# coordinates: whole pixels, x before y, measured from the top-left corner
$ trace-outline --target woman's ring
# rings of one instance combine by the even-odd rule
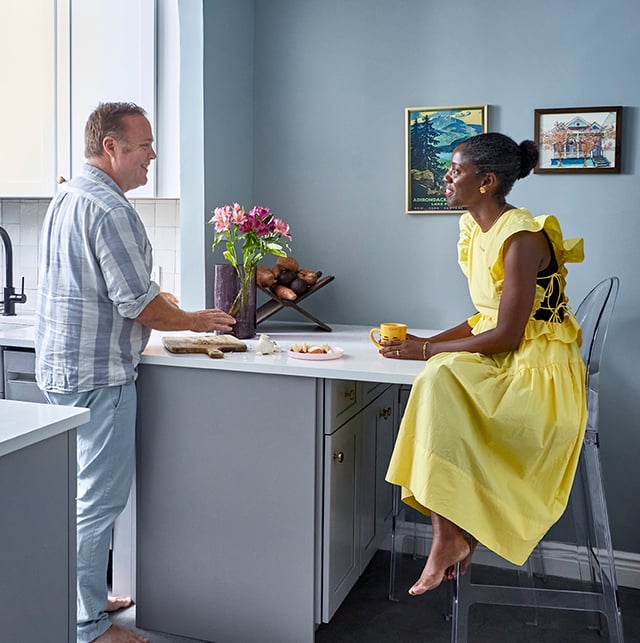
[[[398,359],[400,356],[400,351],[398,350],[396,352],[397,354]]]

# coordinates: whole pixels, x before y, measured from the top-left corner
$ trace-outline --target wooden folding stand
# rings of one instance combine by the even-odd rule
[[[272,291],[267,288],[257,285],[258,288],[269,296],[271,300],[266,302],[259,307],[256,312],[256,323],[258,324],[285,307],[295,310],[318,325],[321,329],[331,332],[332,328],[300,306],[300,302],[329,283],[335,278],[331,274],[321,278],[312,286],[292,301],[280,299]]]

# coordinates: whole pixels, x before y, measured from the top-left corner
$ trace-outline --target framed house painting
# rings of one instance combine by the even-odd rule
[[[534,135],[540,151],[540,159],[534,172],[555,174],[564,173],[620,173],[621,145],[621,129],[622,107],[595,107],[544,109],[535,109]]]
[[[450,164],[452,152],[458,144],[471,137],[487,131],[488,105],[476,105],[472,106],[442,107],[413,107],[405,109],[406,157],[406,211],[411,214],[451,213],[462,210],[462,208],[453,209],[448,206],[444,193],[443,178]]]

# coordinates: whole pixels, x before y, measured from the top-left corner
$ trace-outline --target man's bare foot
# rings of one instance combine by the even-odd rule
[[[115,624],[112,624],[107,631],[92,642],[93,643],[149,643],[149,639],[133,631],[121,627]]]
[[[109,613],[110,612],[114,612],[131,606],[133,602],[130,597],[108,597],[105,611]]]
[[[414,596],[422,594],[439,586],[446,577],[449,569],[457,563],[467,559],[471,554],[471,547],[460,528],[446,519],[432,512],[433,540],[427,562],[419,579],[409,590],[409,594]]]

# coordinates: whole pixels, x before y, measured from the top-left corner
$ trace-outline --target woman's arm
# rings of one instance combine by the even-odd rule
[[[488,355],[517,349],[521,341],[526,324],[531,314],[535,295],[537,274],[549,260],[549,251],[547,243],[542,233],[522,232],[513,236],[505,243],[504,258],[504,282],[498,310],[498,317],[496,327],[488,331],[464,339],[434,342],[430,347],[429,356],[441,352],[457,351],[478,352]]]
[[[471,336],[471,328],[466,320],[460,324],[430,337],[425,338],[409,334],[408,333],[406,342],[400,342],[401,346],[401,355],[398,354],[399,346],[394,343],[380,343],[383,348],[379,351],[383,356],[400,357],[407,359],[418,359],[422,360],[427,359],[427,346],[436,341],[447,341],[469,337]],[[385,347],[389,347],[389,350],[384,351]]]
[[[424,339],[430,342],[442,341],[446,341],[464,338],[471,336],[471,328],[466,320],[458,325],[441,332],[436,335]]]
[[[406,346],[401,342],[386,342],[380,352],[383,356],[410,359],[427,359],[436,353],[462,351],[483,353],[488,355],[517,349],[522,338],[526,324],[532,310],[535,293],[537,273],[548,264],[550,255],[547,243],[542,233],[520,232],[513,236],[505,243],[504,256],[504,276],[503,288],[498,310],[498,320],[495,328],[473,336],[467,322],[427,340],[428,344],[423,343],[419,352],[415,346]],[[465,324],[469,334],[465,334]]]

